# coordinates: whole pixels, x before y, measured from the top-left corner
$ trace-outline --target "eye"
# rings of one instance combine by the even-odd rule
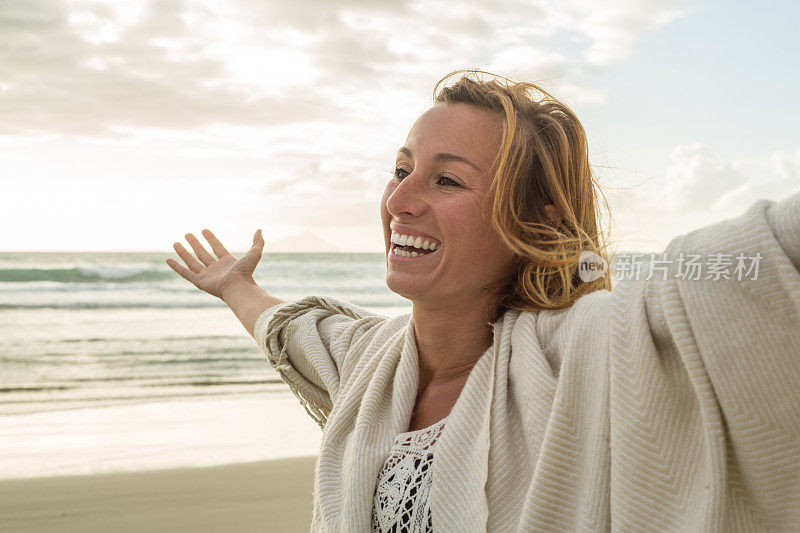
[[[450,187],[455,186],[460,186],[460,184],[454,180],[446,176],[443,175],[439,177],[439,183],[444,186]],[[408,172],[401,168],[396,168],[392,173],[394,177],[397,181],[401,181],[408,173]],[[402,176],[400,173],[406,174]]]
[[[400,168],[397,168],[392,172],[395,179],[399,181],[400,181],[406,176],[400,176],[399,173],[403,173],[408,174],[404,169]]]
[[[440,183],[446,186],[459,186],[461,185],[452,179],[446,176],[440,176]],[[445,183],[445,182],[449,182],[450,183]]]

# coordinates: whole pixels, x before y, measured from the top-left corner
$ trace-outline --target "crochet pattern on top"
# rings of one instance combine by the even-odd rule
[[[431,472],[433,461],[433,449],[443,430],[446,418],[426,428],[399,434],[395,439],[392,449],[379,475],[375,494],[373,512],[373,533],[423,533],[431,531],[432,526],[429,496],[432,481]]]

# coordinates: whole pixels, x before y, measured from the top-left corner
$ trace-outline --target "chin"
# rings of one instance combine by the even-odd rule
[[[412,301],[419,298],[423,294],[425,293],[425,289],[418,284],[410,280],[401,280],[394,276],[387,274],[386,279],[386,285],[391,291],[407,299]]]

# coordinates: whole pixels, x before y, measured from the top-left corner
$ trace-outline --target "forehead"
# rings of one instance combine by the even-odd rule
[[[417,157],[440,152],[451,153],[471,159],[484,169],[491,164],[499,148],[502,135],[502,119],[498,113],[465,104],[439,104],[425,111],[413,125],[408,135],[405,145]]]

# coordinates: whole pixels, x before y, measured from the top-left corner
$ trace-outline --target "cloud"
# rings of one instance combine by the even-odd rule
[[[4,5],[0,13],[0,31],[9,45],[0,49],[1,81],[4,88],[0,97],[0,112],[4,116],[0,132],[8,135],[38,132],[101,135],[112,134],[115,127],[157,127],[177,129],[190,129],[216,123],[255,124],[266,126],[310,121],[343,119],[338,110],[321,92],[292,91],[291,72],[284,71],[285,82],[280,92],[256,91],[245,83],[227,83],[230,65],[209,36],[199,31],[192,17],[207,21],[215,15],[193,3],[169,0],[151,4],[139,17],[131,20],[105,3],[87,2],[62,3],[49,0],[25,0]],[[275,59],[287,46],[264,47],[264,59]],[[264,73],[269,70],[269,64],[259,64],[255,58],[246,66]],[[222,33],[225,27],[216,27],[215,31]],[[273,39],[278,40],[282,37],[278,31]]]
[[[746,183],[746,177],[737,171],[733,163],[719,160],[708,145],[692,144],[673,148],[665,175],[663,187],[658,193],[657,202],[661,209],[670,210],[678,209],[687,210],[707,209],[718,210],[722,205],[722,199],[740,189]]]
[[[773,157],[773,162],[774,168],[779,177],[786,180],[791,180],[796,183],[797,183],[799,177],[798,170],[800,166],[800,150],[797,150],[793,156],[781,151],[776,152]]]
[[[0,10],[0,32],[7,44],[0,51],[0,134],[15,135],[46,133],[112,136],[126,128],[163,128],[189,130],[220,124],[247,125],[268,128],[321,121],[357,120],[365,104],[375,109],[379,116],[390,114],[393,100],[401,93],[419,102],[430,93],[433,83],[451,69],[473,66],[526,78],[559,80],[580,100],[599,102],[603,97],[583,86],[582,75],[626,56],[642,34],[682,14],[673,0],[620,1],[602,4],[573,0],[556,5],[506,0],[490,5],[480,2],[353,0],[338,2],[275,0],[268,2],[236,0],[166,0],[147,2],[124,0],[8,0]],[[583,55],[571,53],[576,43]]]
[[[718,157],[709,145],[695,143],[675,147],[670,154],[669,162],[663,175],[632,191],[635,198],[636,209],[642,213],[652,212],[671,213],[706,213],[729,214],[747,207],[758,198],[780,199],[797,189],[795,175],[797,162],[800,158],[800,151],[793,157],[781,152],[757,158],[724,160]]]
[[[587,0],[571,3],[574,10],[570,12],[572,23],[577,32],[586,36],[591,42],[582,55],[591,65],[606,66],[621,59],[630,53],[641,36],[651,32],[689,13],[687,2],[678,1],[642,0],[607,2],[596,2]]]
[[[724,219],[741,215],[756,201],[763,198],[778,201],[798,191],[797,179],[790,179],[800,157],[800,149],[793,157],[781,152],[750,159],[721,159],[709,145],[693,143],[674,147],[670,155],[669,162],[663,174],[630,189],[617,189],[608,191],[609,202],[615,219],[616,240],[623,243],[622,250],[659,251],[675,236]]]
[[[15,177],[76,183],[103,182],[129,200],[128,190],[147,189],[142,198],[162,196],[158,184],[165,180],[176,187],[165,204],[181,203],[183,211],[169,215],[170,231],[183,231],[183,224],[212,218],[210,205],[219,204],[216,214],[237,212],[237,220],[271,221],[276,232],[310,228],[331,242],[347,242],[360,249],[382,248],[377,205],[397,151],[415,118],[430,105],[433,86],[446,72],[472,66],[518,79],[535,80],[571,102],[593,104],[605,101],[603,90],[588,85],[590,78],[631,52],[642,35],[670,18],[677,4],[672,0],[648,0],[646,10],[627,0],[606,1],[601,8],[581,0],[550,4],[537,1],[499,0],[491,5],[474,0],[456,3],[440,0],[345,0],[331,3],[312,0],[6,0],[0,9],[0,117],[0,160],[20,195],[32,195],[34,190]],[[86,200],[78,186],[66,203]],[[151,228],[154,236],[165,230],[161,219]],[[89,209],[82,215],[97,220]]]

